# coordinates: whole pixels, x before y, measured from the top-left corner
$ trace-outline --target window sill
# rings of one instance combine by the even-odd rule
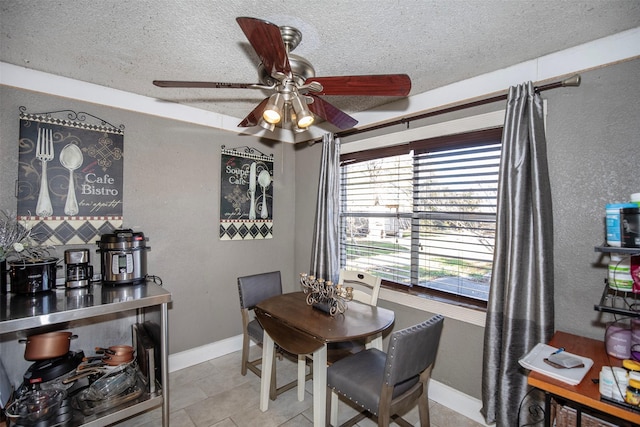
[[[424,295],[413,294],[409,292],[401,290],[381,287],[379,298],[394,303],[420,310],[442,315],[446,317],[454,319],[481,327],[485,327],[486,317],[486,310],[469,308],[435,299]]]

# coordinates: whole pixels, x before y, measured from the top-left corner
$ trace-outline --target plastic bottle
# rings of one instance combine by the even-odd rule
[[[624,359],[622,363],[624,369],[628,371],[629,372],[640,372],[640,362],[630,359]]]
[[[600,395],[609,399],[613,398],[614,378],[613,372],[611,366],[602,366],[599,376],[599,389]]]
[[[640,318],[635,318],[630,320],[631,332],[631,351],[640,354]],[[631,356],[633,357],[634,355],[632,352]]]
[[[640,295],[640,256],[630,256],[630,273],[633,279],[633,292]]]
[[[632,207],[630,208],[638,207],[637,203],[614,203],[606,205],[606,238],[608,246],[620,247],[621,245],[620,209]]]
[[[633,380],[629,380],[629,384],[626,391],[625,402],[631,405],[637,406],[640,405],[640,381]]]
[[[626,390],[628,386],[628,379],[627,372],[624,368],[618,367],[612,367],[614,378],[614,382],[612,394],[612,399],[620,402],[624,402],[626,393]]]
[[[605,345],[607,354],[618,359],[628,359],[630,355],[631,339],[631,330],[629,324],[621,322],[609,322],[605,332]]]
[[[631,371],[628,372],[628,377],[629,381],[634,380],[634,381],[638,381],[640,384],[640,372],[631,370],[633,371]]]
[[[640,208],[636,207],[632,208],[624,208],[620,210],[621,238],[621,246],[631,248],[640,248]]]
[[[633,279],[630,272],[630,257],[625,255],[610,253],[610,260],[608,266],[608,282],[611,289],[628,292],[633,290]]]

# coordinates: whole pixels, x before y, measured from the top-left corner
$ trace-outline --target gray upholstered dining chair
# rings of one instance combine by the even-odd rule
[[[244,377],[249,370],[261,378],[262,370],[257,366],[262,364],[262,358],[249,360],[249,349],[251,341],[261,346],[263,341],[263,329],[259,322],[255,318],[252,313],[255,306],[262,301],[273,296],[282,294],[281,275],[279,271],[271,272],[239,277],[237,279],[243,328],[243,339],[241,367],[241,373]],[[277,387],[276,380],[275,357],[272,371],[270,396],[271,400],[275,400],[276,396],[296,386],[298,380],[294,380],[280,387]]]
[[[334,426],[337,422],[338,397],[347,398],[363,411],[341,426],[351,426],[368,416],[377,418],[378,426],[388,426],[391,419],[401,426],[412,426],[399,416],[418,404],[421,427],[428,427],[430,423],[429,417],[428,384],[439,344],[444,318],[438,314],[425,322],[391,333],[387,354],[375,348],[365,350],[342,359],[327,368],[327,417]]]

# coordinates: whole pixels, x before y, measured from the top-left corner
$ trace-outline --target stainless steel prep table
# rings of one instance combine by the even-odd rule
[[[90,426],[102,426],[114,423],[132,416],[162,406],[163,427],[169,427],[168,358],[168,305],[171,301],[171,293],[155,283],[142,284],[113,286],[109,285],[93,284],[87,288],[61,289],[29,295],[10,294],[0,295],[0,356],[8,372],[12,375],[11,379],[14,386],[24,371],[25,362],[22,356],[24,348],[17,340],[43,331],[60,330],[72,330],[78,333],[82,345],[89,349],[93,348],[94,344],[109,339],[131,339],[131,324],[152,321],[160,326],[161,381],[162,387],[152,394],[147,394],[133,404],[122,406],[106,412],[85,417],[81,425]]]

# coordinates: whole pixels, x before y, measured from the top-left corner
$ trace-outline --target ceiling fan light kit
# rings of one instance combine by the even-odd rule
[[[267,122],[266,120],[262,119],[261,118],[258,124],[263,128],[269,131],[274,131],[275,129],[275,124]]]
[[[263,113],[263,119],[267,122],[274,125],[280,122],[282,118],[283,113],[284,101],[284,96],[280,93],[276,93],[271,95]]]
[[[292,100],[292,104],[295,115],[295,119],[294,121],[298,128],[306,129],[313,124],[314,120],[313,114],[310,112],[306,106],[306,100],[303,104],[299,96],[295,96]]]
[[[303,133],[320,118],[342,130],[351,129],[358,121],[317,95],[366,96],[387,96],[402,97],[407,96],[411,88],[411,81],[408,75],[404,74],[316,77],[314,68],[309,61],[290,52],[296,48],[302,39],[302,34],[298,29],[288,26],[279,27],[272,23],[260,19],[240,16],[236,20],[262,62],[258,68],[259,83],[238,83],[154,80],[153,85],[166,88],[176,87],[207,88],[231,88],[271,90],[275,92],[263,101],[240,122],[239,127],[247,127],[260,126],[272,132],[277,127]]]

